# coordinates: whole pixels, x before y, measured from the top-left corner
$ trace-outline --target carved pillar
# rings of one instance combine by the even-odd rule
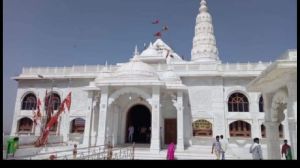
[[[108,109],[107,104],[108,106],[108,95],[109,90],[107,86],[106,87],[102,87],[101,90],[100,108],[99,118],[98,122],[98,129],[97,144],[98,146],[103,145],[105,145],[106,135],[107,117],[107,113]]]
[[[251,128],[251,137],[261,137],[261,129],[259,128],[261,128],[259,124],[258,119],[255,117],[253,120]]]
[[[296,82],[297,77],[295,75],[288,84],[288,94],[289,92],[288,99],[287,111],[288,121],[289,132],[290,138],[290,142],[292,149],[293,159],[297,159],[297,80]]]
[[[267,145],[268,153],[268,159],[273,160],[279,160],[281,159],[280,148],[279,132],[278,127],[279,129],[279,123],[275,122],[265,122],[266,128]]]
[[[153,86],[152,91],[152,128],[151,144],[150,148],[151,152],[159,152],[161,148],[160,145],[160,88],[157,86]]]
[[[86,119],[85,124],[84,134],[83,145],[87,146],[91,146],[91,129],[92,125],[91,127],[92,121],[92,114],[94,109],[93,105],[94,99],[94,91],[91,91],[87,93],[90,95],[89,100],[90,108],[89,108],[90,110],[88,111]]]
[[[249,94],[250,98],[250,113],[252,116],[253,121],[251,127],[251,133],[252,137],[261,137],[261,131],[260,126],[258,121],[258,117],[260,112],[259,111],[259,98],[260,98],[257,94],[253,93],[251,93]]]
[[[18,89],[15,103],[15,108],[13,118],[11,131],[10,135],[13,136],[17,136],[18,132],[17,128],[19,119],[22,119],[18,117],[20,115],[21,101],[22,98],[21,98],[24,93],[21,93],[20,89]]]
[[[63,142],[68,142],[69,140],[70,129],[70,125],[69,112],[66,112],[62,114],[61,120],[60,122],[61,132],[63,135]]]
[[[183,109],[184,111],[183,102],[183,95],[182,91],[178,91],[177,94],[177,102],[176,106],[177,112],[177,145],[176,150],[183,151],[184,149],[184,118]]]
[[[113,146],[116,146],[118,143],[118,136],[119,122],[118,123],[119,117],[119,109],[117,105],[114,105],[113,116],[113,121],[112,119],[113,127]]]
[[[38,123],[34,128],[34,133],[36,137],[40,136],[41,134],[41,128],[42,124],[41,126],[41,120],[38,120],[37,123]]]

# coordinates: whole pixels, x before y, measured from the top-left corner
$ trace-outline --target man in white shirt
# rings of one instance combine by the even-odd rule
[[[261,146],[259,143],[259,138],[256,138],[255,137],[254,142],[250,148],[250,151],[248,152],[252,153],[253,160],[263,160],[263,156]]]
[[[228,146],[228,140],[223,138],[225,137],[222,135],[220,136],[221,140],[220,140],[222,151],[221,150],[222,154],[221,152],[222,156],[222,160],[225,160],[225,154],[227,150]]]

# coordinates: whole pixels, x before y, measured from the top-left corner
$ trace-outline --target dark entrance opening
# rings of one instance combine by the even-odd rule
[[[135,105],[137,106],[133,106],[129,111],[127,115],[126,134],[126,142],[129,143],[128,137],[129,135],[129,127],[132,126],[134,127],[133,142],[138,143],[146,144],[150,144],[151,134],[151,113],[149,109],[146,106],[142,105]]]

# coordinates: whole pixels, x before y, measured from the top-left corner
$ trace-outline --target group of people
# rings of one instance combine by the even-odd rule
[[[263,157],[261,145],[259,143],[259,138],[255,138],[254,141],[255,142],[251,145],[249,153],[250,152],[252,154],[252,158],[255,160],[263,160]],[[282,146],[281,151],[281,155],[283,159],[285,157],[286,160],[292,160],[292,154],[291,147],[292,146],[288,145],[288,141],[286,140],[284,140],[284,144]]]
[[[219,135],[221,136],[216,136],[216,141],[213,143],[212,147],[212,151],[211,153],[216,155],[216,159],[219,160],[220,160],[221,155],[222,156],[222,160],[225,160],[225,154],[227,150],[228,146],[228,142],[226,138],[225,140],[223,135]]]
[[[143,128],[138,129],[139,136],[139,140],[140,138],[141,140],[146,142],[150,142],[151,134],[151,127],[148,128],[148,129],[145,127],[141,127]],[[128,129],[128,142],[132,143],[134,140],[134,136],[135,130],[134,126],[131,125]]]
[[[213,143],[212,148],[212,154],[215,153],[217,161],[218,160],[220,160],[220,156],[222,160],[225,160],[225,154],[228,148],[228,141],[225,139],[224,139],[223,135],[219,136],[216,136],[216,141]],[[261,145],[259,144],[260,142],[259,138],[254,138],[253,143],[251,146],[249,151],[252,155],[253,160],[263,160],[263,155]],[[292,157],[291,146],[289,145],[287,140],[284,140],[284,144],[282,146],[281,153],[282,159],[284,156],[286,160],[292,160]]]

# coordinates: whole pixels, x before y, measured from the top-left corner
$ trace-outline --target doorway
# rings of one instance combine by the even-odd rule
[[[143,144],[150,144],[151,134],[151,113],[149,109],[144,105],[135,105],[137,106],[133,106],[128,112],[127,116],[126,133],[125,142],[129,143],[128,137],[129,135],[129,127],[132,126],[134,127],[133,140],[133,142]]]
[[[169,144],[173,142],[173,143],[177,144],[177,119],[165,119],[165,144]]]

